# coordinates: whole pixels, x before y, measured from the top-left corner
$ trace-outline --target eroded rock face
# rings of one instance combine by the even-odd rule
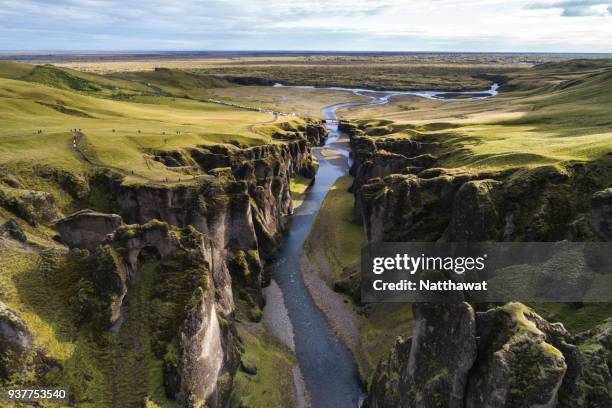
[[[362,221],[368,241],[512,241],[607,240],[612,206],[609,191],[612,170],[607,162],[573,163],[489,172],[467,172],[459,168],[435,168],[442,163],[449,150],[428,145],[423,152],[393,137],[394,128],[390,123],[355,122],[340,125],[350,136],[355,160],[352,170],[355,180],[351,190],[356,194],[355,214],[357,220]],[[437,321],[415,311],[415,336],[407,341],[399,341],[390,356],[381,363],[373,377],[367,403],[369,407],[588,407],[611,406],[612,384],[610,380],[609,322],[585,334],[572,336],[559,324],[548,323],[523,305],[510,304],[475,316],[476,332],[462,341],[478,343],[470,368],[466,360],[460,371],[452,361],[449,366],[462,377],[453,382],[446,381],[448,373],[423,370],[420,376],[413,376],[418,364],[427,368],[430,361],[437,361],[428,348],[451,347],[444,336],[431,336],[426,348],[417,347],[427,321],[435,323],[430,331],[442,333],[452,327],[452,320],[435,327]],[[462,397],[451,399],[450,383],[458,385]],[[551,279],[564,279],[552,269]],[[405,139],[411,131],[405,128],[401,131]]]
[[[388,357],[383,359],[379,364],[372,379],[368,397],[364,403],[364,408],[376,408],[399,407],[404,406],[406,398],[404,396],[406,392],[400,373],[406,373],[408,364],[410,360],[411,344],[411,338],[405,341],[399,337],[394,347],[389,354]]]
[[[25,368],[28,356],[32,351],[33,344],[31,335],[26,325],[20,317],[4,303],[0,301],[0,383],[7,380],[12,376],[19,373]]]
[[[244,149],[221,145],[198,149],[200,156],[194,158],[203,169],[209,172],[227,166],[227,176],[205,182],[200,187],[188,186],[152,186],[120,187],[117,196],[117,205],[124,218],[130,222],[142,223],[154,218],[181,228],[191,225],[201,232],[208,235],[231,251],[242,249],[254,249],[259,251],[263,258],[271,256],[280,244],[284,216],[293,211],[290,190],[290,178],[296,174],[313,175],[314,171],[310,145],[304,138]]]
[[[97,212],[90,210],[82,210],[62,219],[56,223],[56,227],[59,231],[61,240],[72,248],[77,248],[93,250],[105,240],[108,234],[112,233],[123,224],[121,217],[115,214],[106,214]]]
[[[368,407],[462,407],[468,374],[476,357],[476,345],[474,311],[466,302],[456,304],[416,304],[412,307],[415,318],[414,336],[408,342],[399,341],[389,359],[380,364],[374,376],[374,381],[368,399]]]
[[[293,213],[289,179],[296,175],[313,177],[316,169],[311,150],[312,145],[324,143],[328,130],[320,123],[311,123],[296,129],[281,129],[283,141],[252,147],[228,144],[212,146],[208,145],[175,152],[147,152],[169,167],[193,167],[208,175],[199,184],[155,185],[125,185],[121,176],[108,171],[98,171],[91,176],[91,192],[97,195],[91,200],[121,215],[81,211],[56,223],[62,240],[68,244],[87,267],[79,284],[79,310],[83,322],[97,321],[97,327],[115,332],[120,331],[131,290],[137,288],[143,264],[154,272],[149,312],[155,316],[151,329],[156,334],[151,349],[163,362],[163,377],[166,394],[188,407],[228,407],[233,379],[240,360],[240,344],[234,325],[234,291],[251,305],[252,321],[260,318],[263,299],[261,292],[264,278],[262,260],[272,256],[280,244],[286,215]],[[228,263],[237,279],[234,289]]]
[[[327,129],[324,125],[320,123],[314,124],[308,124],[306,128],[305,134],[306,138],[312,145],[319,146],[323,145],[327,139],[329,133]]]
[[[121,308],[128,290],[127,279],[128,281],[128,271],[123,261],[113,248],[110,245],[106,244],[97,247],[90,258],[93,265],[93,272],[92,276],[97,298],[101,303],[100,316],[100,327],[107,328],[116,323],[120,316]]]
[[[612,240],[612,187],[595,193],[592,198],[592,205],[589,223],[592,229],[601,237],[607,241]]]
[[[478,333],[480,337],[478,358],[470,374],[465,406],[470,408],[491,407],[553,407],[557,405],[558,392],[564,377],[567,367],[563,354],[551,344],[557,329],[562,336],[567,334],[562,326],[552,326],[522,305],[514,303],[478,315],[477,321]],[[546,326],[550,333],[541,330]]]
[[[56,206],[54,197],[49,193],[41,191],[7,187],[5,188],[0,188],[0,205],[26,221],[32,226],[36,226],[40,223],[48,223],[58,218],[60,214]]]
[[[351,174],[355,177],[351,191],[358,193],[362,185],[372,178],[385,176],[396,173],[404,173],[418,169],[423,169],[425,165],[430,166],[436,161],[429,153],[438,148],[438,144],[417,142],[412,140],[365,136],[357,130],[350,133],[351,148],[355,159],[351,168]]]
[[[604,241],[612,237],[609,227],[612,206],[608,189],[599,191],[612,176],[609,166],[596,162],[587,165],[572,163],[562,166],[551,165],[534,168],[504,170],[493,172],[469,173],[451,169],[435,168],[437,161],[436,154],[444,155],[443,150],[437,151],[435,145],[412,142],[415,147],[410,151],[410,141],[364,135],[359,128],[351,139],[355,159],[352,170],[355,179],[352,188],[356,196],[355,213],[356,221],[363,221],[368,239],[372,241],[434,240],[457,241],[525,241],[592,240],[595,234]]]
[[[19,224],[15,219],[12,219],[0,226],[0,236],[5,236],[11,238],[20,242],[27,242],[27,237],[21,226]]]
[[[153,348],[159,359],[163,360],[163,378],[167,395],[189,407],[227,407],[233,379],[239,363],[239,341],[233,325],[234,305],[232,290],[232,281],[223,251],[219,249],[211,238],[197,231],[192,226],[182,229],[172,228],[165,222],[153,220],[145,224],[122,225],[106,237],[105,241],[95,249],[89,257],[92,271],[89,277],[85,274],[82,280],[92,279],[89,286],[86,281],[79,284],[84,288],[93,288],[88,292],[80,295],[81,309],[88,311],[87,318],[101,320],[97,326],[116,332],[120,331],[130,291],[141,279],[142,263],[156,256],[157,277],[150,296],[151,313],[168,320],[152,321],[152,330],[157,333]],[[155,305],[172,304],[172,308],[159,315]],[[165,279],[174,279],[167,284]]]
[[[382,241],[402,241],[419,240],[434,241],[440,238],[449,221],[450,214],[448,210],[452,205],[453,197],[460,184],[457,178],[445,175],[429,178],[421,178],[415,175],[407,175],[393,174],[382,179],[378,178],[369,180],[361,189],[357,196],[356,203],[356,212],[363,221],[365,231],[368,240],[373,242]]]
[[[496,203],[495,190],[501,182],[493,180],[477,180],[464,183],[457,192],[454,199],[450,221],[447,229],[444,235],[445,240],[451,242],[459,242],[470,241],[475,242],[482,241],[499,236],[499,216],[496,209],[500,206]]]
[[[464,407],[468,408],[527,407],[608,407],[612,402],[612,381],[610,375],[612,359],[612,319],[589,331],[573,336],[559,323],[550,323],[522,304],[510,303],[481,313],[457,313],[448,305],[420,305],[415,307],[415,333],[412,339],[398,342],[388,358],[382,361],[374,374],[367,401],[367,407]],[[454,340],[448,341],[449,330],[453,327],[461,329],[453,332]],[[466,354],[454,353],[458,350],[468,350]]]
[[[180,337],[180,356],[178,365],[179,391],[175,399],[187,407],[198,407],[202,406],[219,407],[227,406],[231,394],[233,378],[239,365],[238,337],[232,325],[226,320],[226,316],[217,312],[214,299],[214,291],[198,291],[193,300],[193,307],[181,330]]]
[[[612,403],[612,319],[608,319],[606,322],[590,330],[574,336],[571,341],[563,338],[557,341],[556,345],[563,353],[566,359],[568,367],[563,383],[559,392],[559,407],[609,407]]]

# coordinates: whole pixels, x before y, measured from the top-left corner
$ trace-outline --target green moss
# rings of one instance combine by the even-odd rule
[[[309,186],[311,185],[313,180],[300,175],[294,175],[290,181],[290,185],[291,197],[295,205],[297,201],[301,199],[304,195]]]
[[[281,408],[294,406],[294,388],[292,371],[296,361],[291,352],[265,333],[257,336],[249,332],[244,326],[239,325],[238,330],[244,344],[244,352],[241,359],[249,365],[256,361],[256,374],[249,374],[243,370],[239,371],[234,380],[234,390],[231,401],[232,407],[238,408],[241,403],[249,407],[276,407]]]
[[[534,303],[529,305],[541,316],[550,321],[557,321],[562,323],[566,329],[572,333],[579,333],[590,329],[606,321],[612,314],[612,305],[607,303],[566,304],[556,303],[552,304]]]
[[[342,276],[342,272],[348,267],[355,263],[359,258],[364,240],[364,234],[363,227],[354,223],[353,209],[354,197],[348,190],[352,183],[352,177],[345,176],[338,179],[327,195],[324,201],[305,244],[306,253],[311,259],[315,257],[317,252],[323,253],[333,269],[322,274],[323,279],[327,281],[330,285]]]
[[[521,303],[516,302],[512,302],[503,306],[502,308],[516,323],[519,329],[527,331],[537,335],[541,335],[542,333],[536,326],[532,321],[527,318],[530,315],[534,313],[530,308]]]

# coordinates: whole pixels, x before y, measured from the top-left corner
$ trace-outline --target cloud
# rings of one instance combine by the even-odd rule
[[[24,0],[0,0],[0,49],[41,50],[198,50],[360,50],[507,51],[612,51],[612,24],[609,18],[575,18],[568,24],[568,16],[610,15],[612,0],[523,0],[512,2],[505,0],[334,0],[183,0],[175,2],[164,0]]]
[[[543,9],[560,9],[562,17],[579,17],[602,16],[606,16],[612,14],[612,1],[608,0],[566,0],[562,1],[528,3],[525,8],[534,10]]]

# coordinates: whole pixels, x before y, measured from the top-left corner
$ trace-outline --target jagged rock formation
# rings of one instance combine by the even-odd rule
[[[608,188],[608,189],[597,192],[593,195],[592,202],[592,208],[590,218],[590,226],[597,232],[599,236],[608,241],[612,240],[612,188]]]
[[[160,256],[159,301],[177,303],[174,316],[164,316],[170,320],[154,322],[158,325],[156,331],[162,334],[154,346],[164,363],[164,382],[167,394],[188,407],[209,406],[225,406],[230,394],[232,380],[239,364],[238,341],[231,319],[234,313],[231,278],[222,253],[209,238],[190,227],[180,230],[171,228],[166,223],[154,220],[142,225],[121,225],[100,244],[88,259],[92,272],[90,276],[85,275],[82,280],[83,292],[79,299],[83,312],[91,319],[98,319],[100,327],[118,331],[122,321],[122,307],[130,288],[139,282],[141,256],[143,252],[154,251]],[[181,293],[161,289],[165,286],[164,276],[177,274]],[[85,221],[72,224],[74,229],[78,225],[88,231],[92,229]],[[89,243],[89,236],[75,230],[72,237],[81,237]],[[95,224],[99,222],[98,216],[86,219]],[[74,247],[83,247],[84,243],[76,241]],[[176,349],[176,353],[168,353],[168,347]]]
[[[476,357],[476,344],[474,311],[466,302],[457,304],[415,304],[413,308],[416,322],[412,338],[407,341],[398,340],[394,350],[387,360],[383,360],[377,369],[370,391],[368,402],[368,408],[397,407],[462,407],[467,381],[467,375]]]
[[[55,224],[59,232],[61,240],[69,246],[79,248],[93,250],[105,240],[106,236],[114,231],[123,224],[121,217],[115,214],[105,214],[89,210],[82,210],[62,219]]]
[[[159,155],[158,160],[170,166],[196,166],[199,173],[206,173],[199,183],[168,185],[123,185],[123,177],[106,170],[96,172],[92,177],[89,191],[106,200],[100,204],[118,214],[108,214],[87,210],[80,211],[57,222],[60,240],[70,246],[75,257],[82,257],[84,269],[79,286],[78,308],[82,321],[101,330],[120,331],[124,322],[131,291],[136,290],[142,277],[142,265],[152,259],[158,260],[154,267],[155,283],[151,292],[153,351],[163,363],[163,380],[167,395],[187,407],[227,406],[231,392],[233,379],[240,362],[240,342],[234,326],[234,292],[251,307],[246,316],[255,321],[260,318],[263,305],[262,287],[264,283],[263,261],[273,255],[280,243],[286,216],[292,213],[290,178],[295,175],[314,176],[315,166],[311,152],[311,143],[323,143],[328,133],[322,125],[310,124],[297,134],[287,131],[283,134],[284,141],[248,148],[240,148],[230,145],[203,146],[184,151]]]
[[[612,401],[610,371],[612,332],[612,320],[582,334],[572,336],[559,323],[551,324],[521,304],[511,303],[474,315],[468,304],[442,305],[415,304],[416,329],[413,338],[406,341],[399,340],[389,357],[380,363],[375,373],[366,404],[367,408],[398,407],[467,407],[472,408],[517,407],[608,407]]]
[[[47,192],[31,190],[20,188],[6,187],[0,186],[0,205],[26,221],[32,226],[36,226],[42,223],[47,223],[51,222],[59,217],[59,212],[56,206],[54,196]]]
[[[374,129],[345,123],[340,126],[349,133],[355,159],[351,172],[355,177],[352,189],[356,196],[355,217],[363,223],[368,241],[516,241],[609,240],[612,215],[609,187],[612,176],[612,170],[604,160],[587,163],[567,163],[530,168],[482,172],[470,172],[442,167],[447,147],[425,140],[421,145],[417,134],[411,139],[391,137],[392,129],[385,123]],[[414,304],[413,309],[416,322],[413,337],[405,341],[400,339],[388,357],[381,362],[373,375],[366,406],[371,407],[608,407],[612,403],[611,356],[611,320],[588,332],[573,336],[559,324],[550,324],[525,306],[516,303],[474,314],[468,304],[452,305]]]
[[[12,375],[17,375],[25,368],[28,357],[32,351],[33,345],[32,337],[23,320],[12,310],[4,303],[0,301],[0,383],[10,379]]]
[[[363,130],[354,125],[344,123],[343,128],[349,132],[355,159],[351,171],[355,177],[352,189],[356,196],[355,217],[363,223],[369,241],[408,241],[412,240],[481,241],[485,240],[504,241],[524,240],[531,241],[581,240],[592,239],[595,235],[607,240],[612,217],[608,190],[604,190],[612,179],[612,169],[603,162],[579,163],[567,163],[562,166],[543,166],[532,169],[513,169],[475,173],[435,167],[445,154],[444,146],[425,141],[366,135]]]
[[[314,168],[309,144],[302,139],[282,143],[265,145],[242,150],[225,146],[211,147],[197,150],[201,155],[194,159],[206,171],[229,167],[229,174],[203,182],[199,187],[187,186],[124,186],[116,185],[110,194],[114,195],[119,213],[129,222],[143,223],[150,219],[159,219],[181,228],[190,225],[231,249],[258,249],[263,257],[270,256],[279,245],[282,228],[283,216],[292,213],[292,206],[289,186],[291,176],[299,174],[312,175]]]
[[[19,224],[15,219],[11,219],[0,226],[0,236],[6,236],[20,242],[27,242],[27,237],[21,226]]]

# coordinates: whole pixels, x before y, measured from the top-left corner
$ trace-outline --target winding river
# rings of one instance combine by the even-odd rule
[[[345,156],[348,160],[329,160],[321,153],[322,147],[315,148],[314,152],[319,162],[319,168],[314,182],[307,192],[303,203],[295,211],[288,229],[288,233],[272,269],[272,278],[282,290],[284,301],[293,330],[295,351],[313,408],[351,408],[360,407],[364,394],[358,375],[357,367],[352,355],[345,345],[341,343],[334,333],[324,314],[315,304],[303,280],[300,267],[300,260],[303,246],[326,195],[337,179],[348,174],[349,166],[349,152],[345,143],[338,143],[341,136],[336,125],[328,121],[326,125],[330,133],[324,149]],[[348,91],[371,98],[367,102],[355,103],[345,103],[329,106],[322,111],[325,119],[337,119],[336,110],[361,105],[385,104],[394,95],[413,95],[430,99],[480,99],[497,95],[497,85],[494,84],[489,90],[480,92],[469,92],[459,93],[427,91],[417,92],[388,91],[384,92],[360,89],[326,88]]]

